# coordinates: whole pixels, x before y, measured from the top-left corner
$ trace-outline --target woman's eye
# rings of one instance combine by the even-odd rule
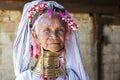
[[[56,31],[61,34],[64,33],[64,30],[60,30],[62,29]]]
[[[50,32],[50,30],[49,29],[45,29],[45,30],[42,31],[44,32]]]

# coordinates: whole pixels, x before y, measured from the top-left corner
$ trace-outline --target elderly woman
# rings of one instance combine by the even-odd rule
[[[18,29],[17,37],[14,44],[14,52],[13,56],[14,62],[14,66],[16,78],[16,80],[89,80],[87,75],[84,69],[81,59],[78,40],[78,35],[77,30],[78,26],[77,25],[74,21],[69,13],[64,7],[53,1],[41,1],[36,0],[26,4],[24,7],[22,18]]]

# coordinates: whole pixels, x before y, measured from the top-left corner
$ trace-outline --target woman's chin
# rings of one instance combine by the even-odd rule
[[[52,52],[55,52],[60,50],[62,47],[59,45],[51,45],[46,49],[49,50]]]

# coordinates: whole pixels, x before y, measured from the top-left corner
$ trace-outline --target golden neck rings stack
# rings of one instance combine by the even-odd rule
[[[64,59],[64,55],[62,53],[58,52],[56,52],[44,51],[44,53],[43,58],[40,58],[37,65],[36,66],[33,70],[34,73],[38,75],[41,75],[43,72],[43,77],[46,78],[57,78],[58,76],[62,76],[64,73],[61,65],[61,61],[62,63]]]
[[[57,77],[63,74],[62,70],[60,66],[60,56],[61,54],[56,53],[58,52],[46,52],[44,55],[44,67],[43,65],[44,71],[44,77]]]

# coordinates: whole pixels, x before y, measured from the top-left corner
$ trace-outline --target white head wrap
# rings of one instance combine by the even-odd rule
[[[31,56],[31,49],[30,51],[31,46],[30,39],[31,41],[31,36],[30,25],[28,17],[28,11],[32,6],[40,1],[44,1],[42,0],[35,0],[37,1],[33,1],[29,3],[25,4],[23,11],[23,13],[19,26],[17,36],[14,44],[13,53],[14,64],[15,74],[17,76],[22,72],[23,72],[29,68],[28,66],[30,62]],[[77,29],[76,31],[70,32],[66,37],[65,47],[66,51],[66,60],[67,64],[66,64],[68,68],[72,68],[80,78],[82,80],[89,80],[82,63],[82,60],[80,54],[80,50],[78,38],[78,34]],[[64,6],[62,6],[57,3],[53,1],[49,1],[45,3],[50,4],[51,2],[57,6],[58,7],[64,8],[62,7]]]

